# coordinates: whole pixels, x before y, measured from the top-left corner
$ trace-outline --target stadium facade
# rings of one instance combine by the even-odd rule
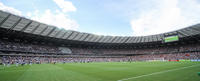
[[[200,43],[199,45],[200,37],[200,24],[195,25],[174,31],[170,32],[153,35],[145,36],[108,36],[98,35],[69,30],[61,29],[57,27],[45,24],[9,13],[0,11],[0,34],[1,40],[0,56],[33,56],[64,57],[69,58],[67,57],[94,58],[92,57],[99,58],[120,58],[120,60],[124,60],[124,58],[128,58],[128,60],[136,60],[134,59],[142,60],[164,59],[171,60],[187,59],[198,60],[200,57]],[[145,58],[143,59],[137,59],[139,58]],[[172,58],[176,56],[179,57]]]

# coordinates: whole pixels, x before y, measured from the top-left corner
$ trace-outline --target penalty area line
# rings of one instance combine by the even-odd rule
[[[173,71],[184,69],[192,67],[199,66],[199,63],[198,65],[194,65],[180,68],[172,69],[158,72],[156,72],[149,74],[142,75],[134,77],[126,78],[118,80],[116,81],[124,81],[132,79],[141,78],[142,77],[149,76],[153,75],[160,74]]]

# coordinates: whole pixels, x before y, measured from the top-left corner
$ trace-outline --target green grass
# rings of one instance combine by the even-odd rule
[[[10,67],[6,67],[0,66],[0,81],[117,81],[123,79],[140,76],[144,75],[148,75],[143,77],[129,79],[123,81],[200,81],[200,76],[196,73],[200,72],[200,62],[134,62],[130,63],[120,62],[111,62],[107,63],[103,62],[105,63],[77,63],[57,64],[40,64],[42,65],[35,64],[31,66],[27,65],[25,66],[21,66],[17,67],[13,65]],[[173,71],[168,71],[166,70],[171,70]],[[192,66],[193,67],[188,67],[188,66]],[[183,68],[183,67],[187,67],[188,68]],[[156,72],[160,72],[161,73],[156,73]],[[172,70],[173,69],[177,69],[176,70]]]

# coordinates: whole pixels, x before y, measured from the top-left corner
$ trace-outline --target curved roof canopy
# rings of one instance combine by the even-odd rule
[[[164,36],[174,35],[175,34],[179,36],[179,38],[183,38],[189,36],[200,34],[200,24],[199,24],[189,27],[174,31],[160,34],[155,35],[143,36],[136,36],[138,37],[132,36],[108,36],[98,35],[86,33],[79,32],[70,30],[60,29],[57,27],[49,25],[35,21],[22,17],[12,14],[6,12],[0,11],[0,28],[1,28],[18,31],[32,34],[41,36],[45,36],[55,38],[67,40],[78,41],[102,43],[144,43],[162,41],[164,38]]]

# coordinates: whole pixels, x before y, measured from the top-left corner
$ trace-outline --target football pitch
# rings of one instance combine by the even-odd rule
[[[76,63],[56,64],[37,64],[21,66],[16,67],[15,65],[11,65],[10,67],[6,67],[0,66],[0,81],[200,81],[200,76],[196,73],[200,72],[200,62],[131,62],[133,63],[125,62],[103,62],[99,63]]]

